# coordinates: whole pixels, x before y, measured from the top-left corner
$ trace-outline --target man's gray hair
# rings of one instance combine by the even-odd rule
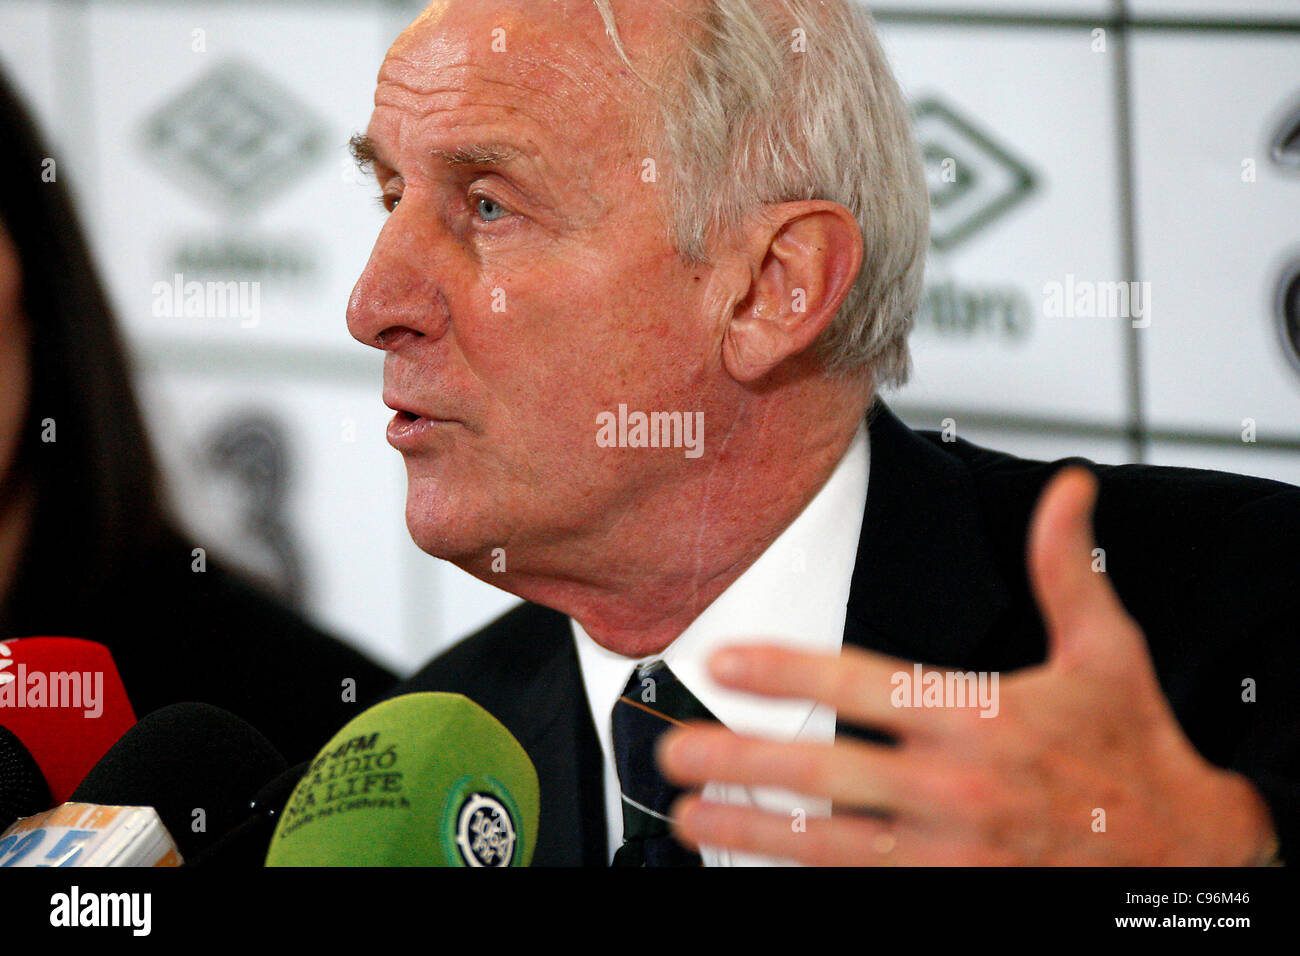
[[[683,60],[673,60],[656,86],[671,192],[668,205],[672,243],[687,262],[705,262],[711,238],[729,233],[769,204],[814,198],[840,203],[854,215],[864,235],[864,265],[841,309],[819,344],[829,372],[870,370],[875,387],[903,384],[911,368],[907,341],[920,299],[929,229],[929,201],[924,169],[911,129],[909,111],[877,39],[871,14],[855,0],[701,0],[703,13],[683,14],[674,0],[664,1],[688,32]],[[593,0],[622,59],[640,77],[623,50],[610,0]]]

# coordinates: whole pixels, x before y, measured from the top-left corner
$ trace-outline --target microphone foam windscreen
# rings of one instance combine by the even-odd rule
[[[400,696],[376,705],[350,722],[324,747],[293,792],[276,828],[267,857],[267,866],[528,866],[536,844],[539,803],[538,776],[524,749],[494,717],[464,696],[445,693],[419,693]]]
[[[82,778],[136,720],[111,654],[105,646],[91,641],[61,637],[32,637],[4,642],[0,650],[0,664],[5,665],[0,683],[0,724],[12,731],[30,752],[40,769],[55,803],[64,803]]]
[[[117,806],[150,806],[155,808],[185,858],[189,858],[239,823],[246,815],[250,799],[259,788],[286,768],[286,761],[266,738],[242,719],[219,708],[201,703],[184,703],[167,706],[145,717],[104,756],[73,794],[72,801]]]
[[[46,783],[35,760],[15,734],[0,726],[0,834],[18,819],[46,811],[54,804]]]

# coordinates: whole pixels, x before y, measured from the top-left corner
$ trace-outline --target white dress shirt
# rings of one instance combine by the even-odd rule
[[[723,688],[710,679],[706,664],[714,651],[729,644],[774,643],[816,653],[838,653],[842,646],[848,596],[858,550],[868,484],[870,460],[868,431],[863,425],[824,487],[766,551],[684,630],[660,656],[683,684],[723,723],[735,732],[785,741],[833,742],[835,727],[835,709],[812,702],[764,698]],[[585,688],[602,750],[610,859],[622,843],[622,804],[612,744],[611,711],[637,665],[653,658],[631,658],[606,650],[589,637],[578,622],[571,620]],[[802,809],[809,818],[829,815],[831,802],[773,789],[711,784],[703,792],[706,799],[758,807],[794,819],[793,810]],[[771,865],[789,862],[704,846],[700,853],[706,866]]]

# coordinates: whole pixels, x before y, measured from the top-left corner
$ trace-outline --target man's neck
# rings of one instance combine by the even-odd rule
[[[599,645],[624,656],[639,657],[660,653],[745,571],[798,516],[830,478],[861,424],[861,416],[826,407],[824,417],[806,415],[779,421],[766,416],[758,427],[732,430],[724,455],[717,455],[702,468],[690,470],[680,480],[632,502],[600,540],[568,551],[561,571],[554,555],[539,574],[524,564],[506,575],[479,575],[491,583],[529,601],[551,607],[574,618]]]

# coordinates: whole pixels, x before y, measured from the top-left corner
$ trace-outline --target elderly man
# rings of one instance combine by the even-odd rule
[[[527,601],[437,659],[401,689],[461,691],[495,713],[531,754],[542,785],[537,864],[919,863],[1264,863],[1294,844],[1300,819],[1296,719],[1276,679],[1295,671],[1296,558],[1283,543],[1300,528],[1300,491],[1275,483],[1148,467],[1048,466],[909,431],[877,398],[877,388],[904,381],[927,241],[927,191],[904,104],[864,13],[842,0],[437,0],[395,42],[380,71],[372,121],[352,147],[376,175],[389,216],[348,307],[351,334],[385,353],[385,402],[396,411],[388,436],[408,466],[407,526],[421,548]]]

